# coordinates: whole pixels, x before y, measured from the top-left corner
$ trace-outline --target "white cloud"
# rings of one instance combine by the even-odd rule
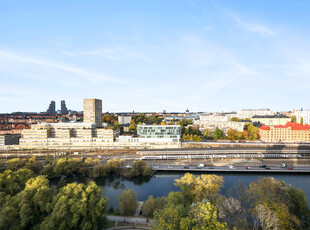
[[[122,48],[117,48],[115,49],[103,49],[84,51],[74,52],[70,52],[66,51],[62,52],[63,55],[70,56],[96,56],[105,58],[110,60],[114,60],[116,61],[124,59],[126,57],[134,57],[132,58],[150,62],[153,60],[152,59],[142,54]]]
[[[270,37],[275,35],[276,34],[274,30],[269,27],[268,26],[256,23],[248,22],[244,20],[243,21],[240,17],[233,13],[227,13],[228,16],[233,19],[236,24],[236,26],[240,27],[250,32],[257,33],[264,37]]]
[[[35,58],[25,55],[18,55],[13,53],[0,50],[0,58],[4,59],[7,62],[13,63],[12,68],[10,69],[0,63],[0,70],[16,72],[16,68],[14,68],[14,63],[24,63],[33,64],[29,70],[34,72],[36,71],[35,66],[40,67],[42,72],[42,68],[47,67],[59,70],[63,72],[73,74],[77,78],[83,79],[93,83],[106,82],[110,82],[119,84],[123,84],[124,82],[117,78],[110,76],[106,74],[97,73],[84,69],[72,66],[68,64],[61,63],[40,58]],[[54,75],[55,79],[60,77],[62,76],[55,76]]]

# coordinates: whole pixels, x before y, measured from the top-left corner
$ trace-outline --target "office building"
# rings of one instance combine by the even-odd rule
[[[304,125],[297,123],[288,122],[286,125],[268,126],[263,126],[259,129],[259,133],[261,141],[268,142],[310,142],[310,125]]]
[[[4,150],[6,146],[17,145],[19,144],[19,142],[21,135],[13,135],[7,134],[5,135],[0,135],[0,151],[3,151]]]
[[[68,113],[68,109],[67,108],[64,100],[61,100],[61,115],[67,115]]]
[[[102,100],[98,99],[84,99],[84,108],[83,119],[85,123],[95,123],[96,125],[96,127],[102,127]]]
[[[179,125],[138,125],[137,128],[137,133],[140,138],[157,139],[159,142],[161,139],[175,142],[179,142],[181,139],[181,126]]]
[[[56,108],[55,101],[51,101],[51,102],[48,109],[47,109],[46,113],[51,114],[55,114],[56,112]]]
[[[102,128],[96,128],[96,123],[42,123],[40,124],[32,125],[31,129],[27,129],[23,130],[22,137],[20,140],[20,148],[23,149],[82,149],[99,148],[103,148],[109,146],[113,146],[113,143],[119,135],[119,130],[106,129]]]

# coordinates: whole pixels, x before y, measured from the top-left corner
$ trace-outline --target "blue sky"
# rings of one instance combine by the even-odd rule
[[[141,1],[27,1],[0,1],[0,113],[18,111],[45,111],[51,100],[55,100],[57,108],[60,108],[60,100],[65,100],[69,109],[82,110],[83,98],[100,98],[103,102],[103,111],[183,111],[221,111],[239,110],[243,108],[270,108],[276,110],[289,110],[295,108],[309,108],[310,88],[310,1],[273,0],[231,1],[157,0]]]

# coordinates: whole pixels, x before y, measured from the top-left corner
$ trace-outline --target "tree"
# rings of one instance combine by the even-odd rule
[[[38,176],[27,181],[26,186],[24,190],[18,194],[19,205],[20,225],[22,229],[36,228],[44,219],[48,215],[47,208],[50,204],[52,200],[53,194],[53,190],[49,187],[49,183],[48,179],[44,176]]]
[[[134,211],[135,211],[137,207],[136,194],[133,190],[129,189],[131,190],[124,191],[118,196],[119,206],[121,210],[122,214],[127,215],[132,215]]]
[[[237,117],[233,117],[229,120],[232,121],[239,122],[241,120]]]
[[[32,177],[33,177],[33,173],[31,170],[27,169],[18,169],[20,170],[16,171],[7,170],[0,174],[0,192],[4,192],[4,194],[16,195],[18,193],[22,191],[25,187],[25,183]]]
[[[188,173],[186,173],[182,178],[174,180],[176,181],[175,185],[180,187],[183,192],[185,197],[190,203],[202,201],[204,199],[208,199],[210,202],[215,203],[217,194],[223,184],[223,179],[221,176],[211,175],[206,175],[202,174],[201,176],[196,177],[192,174]]]
[[[224,139],[224,135],[222,131],[223,130],[217,129],[214,131],[214,139],[218,140],[223,139]]]
[[[281,229],[299,229],[309,225],[309,216],[310,211],[307,206],[307,202],[304,194],[297,189],[286,185],[284,181],[279,181],[271,177],[269,178],[264,177],[260,179],[255,182],[251,182],[247,191],[248,192],[252,207],[251,211],[253,217],[266,221],[260,223],[264,226],[270,225],[272,224],[265,222],[269,220],[273,222],[274,217],[278,220],[280,230]],[[254,208],[259,205],[263,205],[258,209]],[[273,219],[268,218],[273,216]]]
[[[248,139],[249,135],[247,130],[244,130],[243,133],[243,137],[244,139]]]
[[[217,230],[229,230],[229,229],[226,223],[222,223],[218,221],[217,216],[217,211],[215,207],[209,202],[205,200],[202,202],[192,204],[189,212],[187,217],[181,219],[180,228],[182,230],[195,229],[212,230],[216,229]]]
[[[50,229],[54,230],[59,229],[65,230],[66,229],[81,229],[85,230],[92,229],[102,229],[102,216],[107,205],[108,199],[103,197],[102,198],[103,191],[101,187],[97,186],[94,182],[90,182],[88,185],[75,183],[67,184],[65,187],[61,188],[57,195],[54,197],[52,202],[48,209],[50,213],[43,222],[40,227],[43,229]]]
[[[142,210],[142,214],[143,216],[152,217],[155,210],[160,209],[158,210],[163,209],[166,203],[166,198],[164,197],[161,198],[159,197],[155,199],[154,198],[153,196],[149,196],[147,200],[143,203],[143,205],[141,209]]]
[[[245,229],[248,227],[247,220],[247,209],[243,208],[241,201],[232,197],[226,198],[223,195],[217,204],[218,206],[218,215],[220,219],[226,222],[227,222],[228,226],[231,228],[235,226],[239,228],[240,229]]]
[[[180,222],[182,217],[183,217],[185,209],[183,205],[178,205],[176,206],[168,206],[161,210],[156,210],[154,213],[153,224],[152,229],[157,230],[176,230],[180,229]]]
[[[301,117],[300,122],[300,124],[303,124],[304,122],[303,117]]]
[[[213,132],[208,129],[206,129],[203,135],[204,139],[209,140],[213,140],[214,136],[213,138]]]
[[[291,117],[291,122],[296,122],[297,120],[296,116],[294,115],[292,116]]]
[[[129,169],[122,174],[126,177],[134,177],[142,175],[143,176],[150,176],[152,175],[152,171],[150,167],[148,167],[147,163],[145,161],[141,160],[135,160],[133,164],[131,169]]]
[[[227,138],[230,140],[235,140],[236,138],[237,133],[236,130],[233,129],[229,129],[227,132]]]

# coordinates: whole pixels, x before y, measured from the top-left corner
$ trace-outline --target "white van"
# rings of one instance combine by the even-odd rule
[[[204,166],[204,164],[199,164],[198,163],[197,168],[203,168]]]
[[[236,169],[236,167],[232,165],[228,165],[228,168],[231,169]]]

